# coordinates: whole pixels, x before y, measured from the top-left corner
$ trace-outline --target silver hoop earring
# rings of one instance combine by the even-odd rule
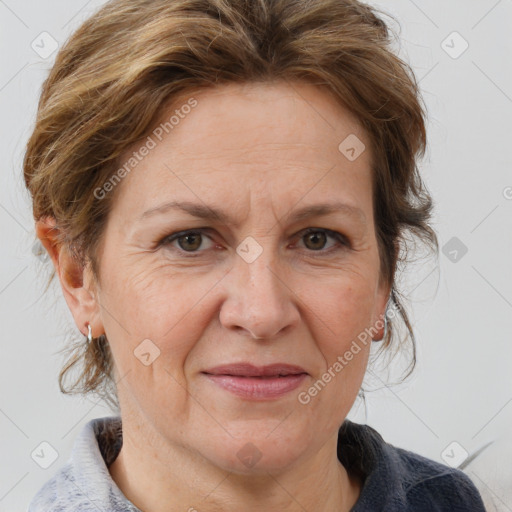
[[[388,325],[387,310],[386,313],[384,317],[384,332],[383,337],[381,341],[385,339],[387,335],[388,327]]]
[[[88,324],[88,329],[87,342],[88,344],[92,343],[93,339],[92,334],[92,330],[90,324]]]

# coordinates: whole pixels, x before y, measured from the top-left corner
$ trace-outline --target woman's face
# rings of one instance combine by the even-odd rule
[[[319,452],[333,438],[354,402],[363,379],[371,343],[361,344],[348,361],[346,354],[360,334],[377,323],[385,309],[389,288],[379,283],[379,257],[373,219],[370,156],[367,137],[352,116],[321,89],[304,83],[225,85],[187,97],[161,115],[166,122],[179,110],[171,125],[156,131],[125,155],[138,160],[119,185],[100,254],[100,286],[95,292],[99,310],[92,326],[95,337],[105,331],[114,357],[123,420],[148,431],[156,454],[166,447],[184,447],[223,468],[240,472],[282,469],[305,457]],[[299,377],[212,377],[206,373],[214,367],[246,362],[258,367],[279,363],[300,366],[305,374]],[[325,376],[314,392],[307,391]],[[309,210],[321,206],[330,213]],[[253,469],[247,458],[257,462]]]

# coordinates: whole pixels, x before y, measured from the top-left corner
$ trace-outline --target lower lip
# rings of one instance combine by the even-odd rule
[[[304,374],[290,375],[282,377],[244,377],[225,375],[219,375],[205,374],[209,379],[222,388],[238,396],[246,399],[259,400],[271,399],[280,397],[290,392],[298,387],[308,375]]]

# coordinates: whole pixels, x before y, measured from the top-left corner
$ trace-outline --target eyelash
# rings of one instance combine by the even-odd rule
[[[299,240],[311,233],[323,233],[338,241],[339,245],[326,250],[320,249],[316,251],[312,250],[307,251],[313,254],[309,254],[313,257],[320,257],[326,255],[330,255],[333,251],[350,249],[351,247],[349,240],[343,235],[335,231],[323,228],[307,228],[300,232]],[[209,230],[206,228],[200,228],[196,229],[177,232],[166,236],[158,243],[158,247],[163,246],[168,246],[178,239],[190,235],[204,235],[211,239],[207,234]],[[185,257],[189,258],[200,257],[203,251],[185,251],[178,247],[174,248]],[[313,253],[320,253],[317,255]]]

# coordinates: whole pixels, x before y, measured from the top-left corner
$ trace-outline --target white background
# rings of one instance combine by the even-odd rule
[[[501,446],[485,464],[485,451],[466,472],[486,495],[492,497],[498,510],[512,510],[512,453],[506,436],[512,424],[512,161],[511,153],[512,77],[512,0],[396,0],[374,3],[395,16],[401,26],[400,51],[415,69],[428,109],[429,151],[420,169],[437,205],[434,222],[442,249],[454,236],[467,247],[467,253],[454,262],[440,251],[439,261],[423,259],[406,275],[405,285],[410,294],[418,346],[418,363],[415,373],[404,384],[384,386],[399,379],[397,371],[365,381],[367,413],[358,399],[349,418],[373,426],[388,442],[442,462],[443,450],[455,440],[455,455],[474,452],[491,440]],[[57,286],[43,296],[46,274],[41,274],[41,264],[31,252],[35,237],[29,197],[23,186],[21,166],[24,147],[33,127],[39,91],[56,54],[43,59],[30,47],[33,40],[45,30],[61,44],[103,2],[78,0],[25,1],[0,0],[1,65],[0,70],[0,140],[2,184],[0,191],[0,336],[2,351],[0,362],[0,456],[0,511],[24,511],[33,495],[65,462],[82,425],[93,418],[112,414],[107,408],[91,399],[62,396],[56,379],[63,359],[56,352],[62,347],[72,318]],[[39,467],[29,454],[45,440],[60,454],[55,463],[46,470]],[[456,59],[465,42],[452,32],[457,31],[470,47]],[[493,472],[490,467],[501,464],[502,470]]]

